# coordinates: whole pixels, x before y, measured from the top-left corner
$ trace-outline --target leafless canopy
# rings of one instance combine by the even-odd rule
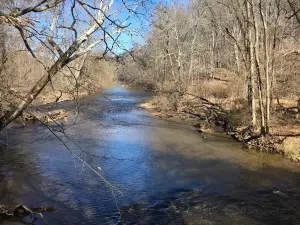
[[[62,68],[72,61],[86,54],[94,48],[98,47],[105,55],[109,52],[113,53],[115,49],[121,50],[125,48],[119,43],[119,37],[124,33],[132,33],[135,31],[130,29],[130,20],[144,9],[145,0],[123,0],[121,1],[109,0],[37,0],[33,1],[23,0],[16,1],[4,1],[3,6],[0,12],[0,21],[15,27],[18,31],[23,41],[26,48],[32,56],[42,63],[41,57],[52,58],[55,62],[50,68],[46,68],[47,72],[25,97],[15,108],[0,119],[2,124],[0,129],[4,127],[22,113],[39,94],[51,79]]]

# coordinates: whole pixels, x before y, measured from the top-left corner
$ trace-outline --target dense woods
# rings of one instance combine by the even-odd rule
[[[229,109],[236,109],[239,102],[249,112],[243,125],[250,125],[259,129],[259,133],[263,135],[270,133],[270,126],[276,124],[277,109],[284,107],[296,107],[300,96],[300,69],[299,17],[300,1],[296,0],[233,0],[213,1],[193,0],[187,3],[175,1],[168,5],[160,5],[153,16],[152,29],[144,46],[135,46],[133,58],[128,55],[124,55],[124,61],[126,62],[119,72],[121,78],[128,81],[133,81],[150,87],[161,93],[167,92],[171,95],[175,92],[190,93],[218,102],[227,103]],[[182,96],[178,96],[171,107],[177,109]],[[174,98],[166,97],[169,101]],[[235,102],[235,106],[231,105]]]

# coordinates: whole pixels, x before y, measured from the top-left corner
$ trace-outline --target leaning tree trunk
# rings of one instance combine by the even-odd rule
[[[45,87],[54,75],[62,68],[63,64],[63,59],[61,59],[57,61],[37,83],[31,90],[22,100],[14,109],[10,111],[0,118],[0,130],[4,129],[6,126],[22,114],[22,113],[32,102],[40,93]]]
[[[71,57],[74,53],[84,41],[84,39],[81,40],[76,42],[66,51],[66,52],[62,54],[47,72],[35,85],[21,101],[15,108],[8,112],[0,118],[0,131],[2,130],[9,124],[22,114],[22,113],[36,98],[50,81],[51,81],[52,77],[56,75],[58,71],[64,67],[67,63],[69,63]]]

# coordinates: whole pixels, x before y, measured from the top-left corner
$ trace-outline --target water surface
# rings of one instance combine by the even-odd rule
[[[136,89],[125,88],[119,85],[102,93],[80,100],[79,117],[70,116],[65,134],[57,133],[73,152],[77,153],[115,187],[114,191],[97,175],[70,154],[62,143],[42,125],[14,125],[1,134],[1,141],[8,146],[0,150],[0,204],[16,204],[23,203],[31,207],[51,205],[58,209],[53,213],[45,213],[45,218],[49,224],[171,224],[300,224],[300,167],[279,156],[244,150],[240,144],[221,135],[199,135],[188,123],[164,120],[153,116],[146,110],[140,109],[137,105],[151,97],[149,93]],[[77,103],[70,101],[55,105],[49,105],[44,107],[58,108],[63,107],[75,113]],[[0,220],[0,224],[23,224],[19,221],[12,221]],[[39,219],[33,224],[44,224]],[[60,126],[53,126],[56,131],[60,130]]]

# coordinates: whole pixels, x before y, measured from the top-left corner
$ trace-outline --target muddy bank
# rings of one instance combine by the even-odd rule
[[[234,139],[244,144],[247,148],[264,152],[279,154],[295,162],[300,162],[300,125],[290,126],[292,125],[271,127],[271,131],[269,135],[265,136],[260,135],[258,131],[253,130],[251,127],[243,126],[241,124],[237,125],[235,121],[240,119],[241,113],[237,114],[234,110],[227,110],[219,105],[197,96],[193,99],[189,98],[192,94],[188,94],[188,98],[184,98],[174,107],[170,106],[171,99],[174,94],[168,95],[164,95],[155,97],[151,100],[140,105],[140,107],[150,110],[153,115],[163,118],[166,118],[176,120],[181,120],[190,122],[197,129],[199,133],[211,133],[218,132],[225,133]],[[200,98],[201,101],[195,104],[195,99]]]
[[[35,104],[31,106],[24,111],[23,111],[21,115],[12,122],[14,123],[26,125],[27,124],[38,123],[49,124],[62,121],[67,121],[68,114],[69,114],[67,110],[61,109],[56,109],[54,110],[49,108],[49,109],[45,108],[44,105],[54,104],[58,103],[57,101],[53,101],[49,99],[48,100],[40,104]],[[11,110],[11,107],[2,107],[4,108],[0,108],[0,117],[4,115],[9,111]],[[62,102],[72,100],[74,100],[71,98],[66,98],[59,102]],[[84,96],[86,95],[81,95]]]
[[[117,84],[114,82],[107,82],[103,87],[96,89],[92,91],[91,90],[79,89],[76,94],[72,94],[59,91],[51,91],[53,92],[46,91],[42,92],[33,102],[31,106],[26,109],[14,122],[20,124],[26,125],[27,124],[38,123],[51,124],[57,122],[67,122],[69,114],[68,110],[64,109],[64,103],[70,102],[70,101],[74,102],[78,102],[78,106],[80,103],[86,97],[94,95],[95,93],[99,93],[107,88],[115,86]],[[0,104],[0,117],[6,113],[12,108],[8,106]],[[18,95],[23,95],[19,93]]]

